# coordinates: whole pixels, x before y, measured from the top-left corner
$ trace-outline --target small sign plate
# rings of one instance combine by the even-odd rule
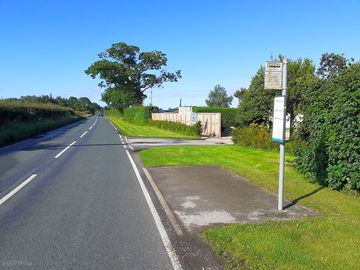
[[[195,123],[197,118],[196,113],[192,113],[192,122]]]
[[[280,62],[269,61],[265,63],[265,69],[264,88],[266,89],[270,89],[281,90],[283,87],[282,81],[283,79],[283,64],[284,63]]]
[[[274,102],[273,123],[272,138],[272,140],[276,142],[283,143],[284,141],[284,134],[285,134],[284,130],[285,126],[284,126],[285,106],[285,96],[277,96],[279,97],[275,97]]]

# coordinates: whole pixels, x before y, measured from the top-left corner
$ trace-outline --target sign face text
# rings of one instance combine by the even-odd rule
[[[281,90],[283,87],[283,82],[282,84],[283,76],[283,64],[284,63],[280,62],[269,61],[265,63],[265,69],[264,88],[266,89],[270,89]]]
[[[282,143],[285,141],[284,134],[285,134],[284,129],[285,105],[285,97],[283,96],[277,96],[279,97],[275,97],[274,102],[273,123],[272,138],[273,141]]]

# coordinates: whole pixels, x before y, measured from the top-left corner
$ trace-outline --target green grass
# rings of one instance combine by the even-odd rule
[[[147,126],[142,126],[127,122],[122,119],[118,116],[110,115],[106,115],[106,119],[107,118],[120,130],[123,135],[130,137],[146,137],[173,138],[179,138],[192,139],[197,138],[199,137],[185,135],[171,131],[160,129],[155,127]]]
[[[300,198],[299,203],[304,206],[319,212],[320,216],[315,218],[306,218],[298,220],[277,222],[267,222],[259,224],[244,224],[230,225],[212,228],[204,231],[201,235],[213,248],[216,253],[224,260],[226,269],[360,269],[360,198],[354,194],[334,191],[309,182],[287,162],[285,178],[285,197],[291,201]],[[274,193],[277,193],[278,171],[278,153],[246,148],[238,146],[178,146],[174,147],[161,147],[145,150],[139,153],[146,166],[158,166],[204,164],[218,165],[234,172],[257,185]],[[292,156],[288,156],[287,161],[291,160]]]
[[[0,126],[0,146],[2,146],[17,142],[18,141],[29,138],[36,135],[73,123],[82,119],[82,117],[76,116],[65,116],[67,117],[62,117],[54,119],[46,119],[34,121],[24,122],[15,122],[3,125]]]

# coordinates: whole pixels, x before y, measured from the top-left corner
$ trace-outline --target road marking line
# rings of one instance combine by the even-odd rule
[[[134,149],[131,145],[127,137],[125,137],[126,140],[128,144],[128,146],[131,150],[135,150]]]
[[[177,221],[175,215],[174,215],[166,201],[161,192],[158,188],[152,177],[148,171],[144,166],[143,169],[143,170],[146,176],[161,204],[170,222],[177,234],[178,236],[183,235],[183,232],[181,227]]]
[[[53,158],[57,159],[59,157],[73,145],[77,142],[75,141],[73,142],[64,149]]]
[[[91,126],[90,125],[89,130],[91,130],[93,126]]]
[[[79,137],[81,138],[89,132],[87,131],[86,131]]]
[[[165,248],[167,252],[171,262],[174,269],[175,270],[180,270],[183,268],[182,267],[174,250],[171,244],[170,240],[158,213],[153,203],[148,191],[140,174],[133,159],[132,158],[128,150],[126,150],[127,155],[134,170],[136,176],[141,188],[147,203],[149,207],[160,235]]]
[[[6,195],[2,198],[0,200],[0,205],[1,205],[5,202],[15,194],[26,185],[31,181],[38,175],[36,174],[32,174],[32,175],[11,191]]]
[[[123,146],[126,150],[126,145],[124,145]]]

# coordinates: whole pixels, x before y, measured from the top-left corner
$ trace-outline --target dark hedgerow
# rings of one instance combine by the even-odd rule
[[[304,115],[304,121],[300,127],[300,138],[302,142],[296,153],[297,157],[296,162],[298,170],[315,180],[325,184],[334,189],[352,189],[360,191],[360,64],[354,64],[336,77],[325,80],[320,86],[309,94],[308,107]]]
[[[221,113],[221,127],[222,133],[230,133],[231,127],[235,127],[239,125],[238,124],[236,118],[237,113],[238,109],[236,108],[216,107],[193,107],[193,112],[198,113],[206,113],[204,112],[213,113]]]

